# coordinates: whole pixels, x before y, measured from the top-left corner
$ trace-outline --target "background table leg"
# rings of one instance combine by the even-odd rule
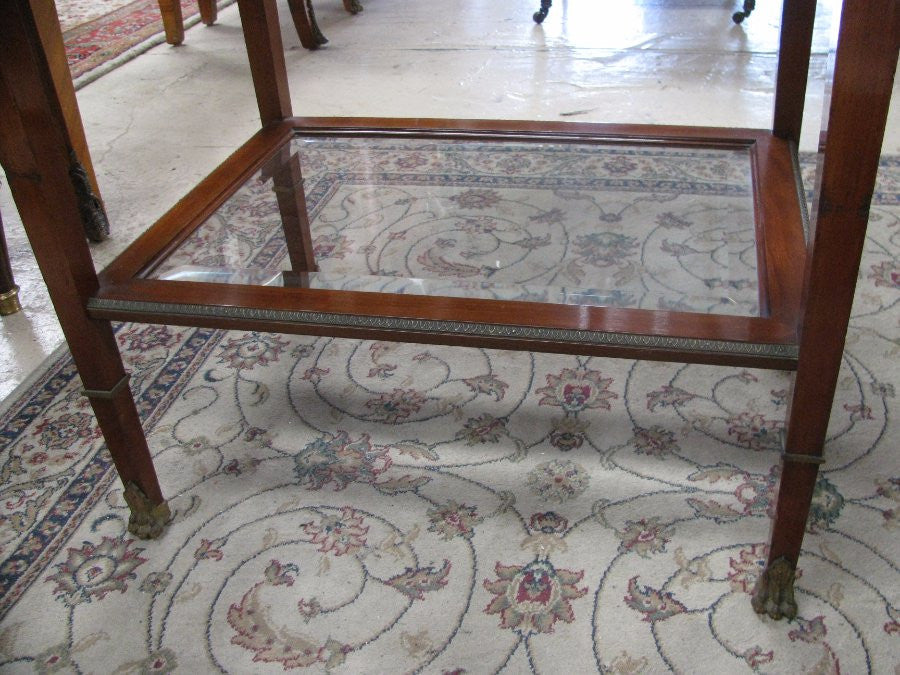
[[[4,316],[12,314],[21,310],[18,294],[19,287],[15,283],[14,279],[2,224],[2,217],[0,217],[0,316]]]

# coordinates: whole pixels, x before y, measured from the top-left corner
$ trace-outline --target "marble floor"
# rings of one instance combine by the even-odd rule
[[[315,53],[301,49],[284,0],[279,3],[295,115],[328,115],[526,119],[767,127],[770,123],[780,4],[765,2],[739,27],[730,20],[737,3],[729,0],[618,0],[614,2],[557,1],[540,27],[530,20],[538,0],[366,0],[364,13],[351,17],[338,0],[317,0],[318,22],[331,42]],[[78,90],[78,98],[93,159],[112,226],[112,238],[91,248],[99,269],[257,129],[258,119],[235,5],[222,9],[216,26],[191,28],[182,47],[160,45]],[[6,185],[0,189],[0,206],[24,311],[2,319],[0,335],[0,399],[10,396],[64,341]],[[828,56],[836,22],[837,0],[820,1],[802,149],[811,149],[818,134]],[[893,109],[883,152],[900,153],[900,119]]]

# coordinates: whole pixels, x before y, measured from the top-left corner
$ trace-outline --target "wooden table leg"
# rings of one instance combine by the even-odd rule
[[[158,0],[166,41],[169,45],[179,45],[183,43],[185,35],[183,13],[180,0]],[[217,19],[217,0],[197,0],[201,19],[205,25],[214,25]]]
[[[272,188],[276,196],[292,273],[312,272],[318,270],[314,255],[299,156],[291,150],[288,145],[279,150],[273,161],[272,169],[263,170],[263,177],[273,181]]]
[[[752,603],[755,610],[776,619],[798,614],[793,586],[796,567],[814,494],[845,342],[878,167],[900,43],[900,7],[895,0],[845,0],[842,11],[840,39],[836,53],[834,81],[824,158],[819,179],[815,220],[812,229],[811,255],[807,256],[803,315],[800,330],[800,352],[789,413],[783,466],[769,546],[767,565],[755,588]],[[882,54],[882,58],[870,59],[872,53]]]
[[[217,4],[216,0],[198,0],[199,9],[202,22],[206,25],[213,25],[217,19]]]
[[[78,195],[70,171],[73,148],[39,35],[40,15],[34,12],[29,0],[6,0],[0,3],[0,164],[6,172],[10,188],[81,379],[122,482],[131,512],[128,529],[139,537],[159,536],[170,516],[159,485],[141,423],[128,386],[128,380],[110,323],[87,316],[86,301],[97,292],[98,282],[81,221]]]
[[[110,229],[90,155],[68,63],[63,39],[54,3],[46,0],[31,0],[30,5],[34,15],[42,46],[47,59],[54,88],[74,154],[73,171],[77,172],[80,205],[85,234],[91,241],[100,242],[108,237]]]
[[[179,45],[183,43],[184,39],[184,27],[182,10],[180,0],[158,0],[159,7],[162,18],[166,41],[169,45]]]

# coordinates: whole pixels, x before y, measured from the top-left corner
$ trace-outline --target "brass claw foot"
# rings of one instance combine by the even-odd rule
[[[770,563],[760,576],[754,588],[751,603],[754,610],[760,614],[768,614],[772,619],[777,620],[785,617],[790,620],[797,616],[797,605],[795,600],[793,587],[795,576],[794,566],[786,558],[782,557]]]
[[[142,539],[153,539],[158,538],[171,518],[171,513],[166,501],[159,504],[151,503],[139,486],[132,482],[125,485],[124,496],[125,500],[129,507],[131,512],[128,525],[128,531]]]

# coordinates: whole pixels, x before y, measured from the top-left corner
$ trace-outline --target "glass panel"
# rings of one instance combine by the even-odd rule
[[[649,145],[316,136],[295,138],[148,276],[155,278],[247,284],[294,285],[315,288],[674,310],[741,315],[759,314],[756,244],[749,149],[666,148]],[[310,225],[307,232],[298,215],[298,159],[302,169]],[[318,269],[310,272],[306,261],[311,248]]]

